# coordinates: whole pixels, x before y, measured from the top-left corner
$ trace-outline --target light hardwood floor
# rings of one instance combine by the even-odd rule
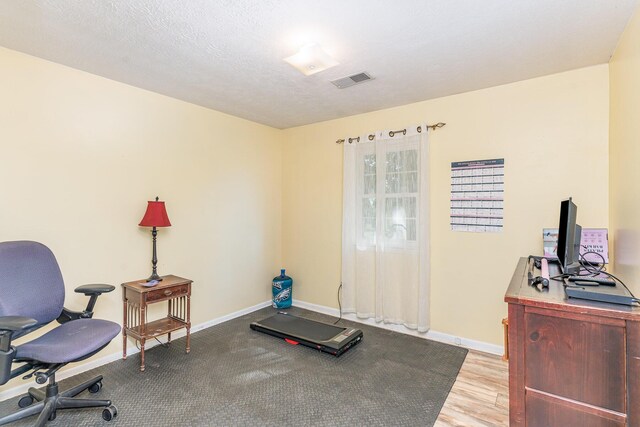
[[[439,427],[462,426],[468,427],[475,426],[508,426],[509,422],[508,413],[508,363],[503,361],[497,356],[473,351],[469,351],[461,370],[434,426]]]

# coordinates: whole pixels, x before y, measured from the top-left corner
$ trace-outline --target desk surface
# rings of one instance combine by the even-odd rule
[[[134,281],[124,283],[120,286],[134,290],[140,293],[144,293],[156,290],[170,287],[183,284],[192,283],[192,280],[173,275],[165,275],[167,276],[162,276],[163,280],[156,285],[152,286],[144,286],[146,279],[142,279]]]
[[[528,273],[527,257],[522,257],[519,261],[509,286],[505,294],[504,301],[508,303],[525,305],[567,311],[577,313],[590,314],[621,319],[640,321],[640,307],[635,307],[584,300],[566,298],[563,282],[551,280],[548,290],[528,285]],[[559,274],[559,265],[550,262],[549,269],[551,277]],[[534,276],[540,273],[534,271]]]

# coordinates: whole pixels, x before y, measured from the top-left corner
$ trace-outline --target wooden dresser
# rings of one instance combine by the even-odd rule
[[[527,259],[521,257],[505,296],[508,312],[509,396],[510,426],[577,427],[625,426],[640,427],[640,308],[571,299],[567,299],[561,282],[552,281],[548,290],[541,290],[528,284],[527,275]],[[557,274],[557,266],[550,265],[550,275]]]

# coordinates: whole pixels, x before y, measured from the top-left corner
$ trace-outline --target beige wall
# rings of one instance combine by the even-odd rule
[[[193,279],[192,324],[197,324],[268,300],[270,279],[279,271],[281,255],[281,131],[5,49],[0,49],[0,241],[29,239],[43,242],[53,250],[61,266],[67,289],[67,306],[74,309],[84,308],[85,298],[71,291],[78,285],[88,283],[119,283],[146,277],[151,273],[151,231],[137,226],[146,208],[146,201],[158,195],[165,200],[172,227],[158,231],[159,274],[176,274]],[[96,308],[97,316],[122,323],[121,291],[101,296]],[[121,350],[121,339],[116,339],[99,357]],[[0,390],[16,385],[15,380]],[[161,316],[158,307],[151,314]]]
[[[101,282],[117,284],[149,275],[151,244],[150,231],[137,227],[147,201],[157,194],[166,202],[173,227],[159,230],[159,273],[182,275],[194,279],[193,320],[194,325],[267,300],[269,294],[268,281],[282,264],[295,279],[294,298],[337,308],[336,292],[340,279],[342,147],[334,143],[337,138],[421,122],[447,121],[447,126],[431,134],[432,329],[442,332],[497,344],[501,344],[501,320],[506,310],[502,297],[518,257],[541,251],[541,228],[556,226],[559,201],[571,194],[579,206],[579,221],[583,226],[604,227],[608,226],[608,65],[603,65],[307,126],[281,131],[8,50],[0,48],[0,178],[4,184],[0,188],[0,240],[31,239],[46,243],[58,257],[67,285],[67,307],[81,309],[86,301],[71,290],[79,284]],[[450,162],[497,157],[506,158],[505,228],[502,234],[451,233],[448,215]],[[120,290],[102,297],[97,306],[99,316],[122,323]],[[120,351],[120,339],[101,354]]]
[[[501,86],[286,130],[283,154],[283,261],[295,282],[294,299],[338,308],[336,293],[340,281],[341,249],[342,146],[335,144],[336,139],[381,129],[396,129],[419,122],[446,122],[447,126],[430,134],[432,191],[431,200],[432,265],[431,318],[432,330],[501,345],[502,335],[500,320],[507,313],[503,297],[519,256],[542,253],[542,227],[557,227],[560,201],[571,195],[578,206],[578,223],[588,227],[608,227],[608,68],[606,64]],[[482,234],[451,232],[449,225],[450,162],[457,161],[505,157],[505,228],[501,234]]]
[[[640,295],[640,116],[640,10],[638,10],[629,23],[610,62],[610,234],[613,238],[614,248],[615,271],[628,285],[636,295]]]

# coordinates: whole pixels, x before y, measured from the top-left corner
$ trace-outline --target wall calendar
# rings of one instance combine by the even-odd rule
[[[504,159],[490,159],[458,162],[451,162],[451,188],[450,211],[450,223],[452,231],[483,232],[501,232],[503,228],[504,196]]]

